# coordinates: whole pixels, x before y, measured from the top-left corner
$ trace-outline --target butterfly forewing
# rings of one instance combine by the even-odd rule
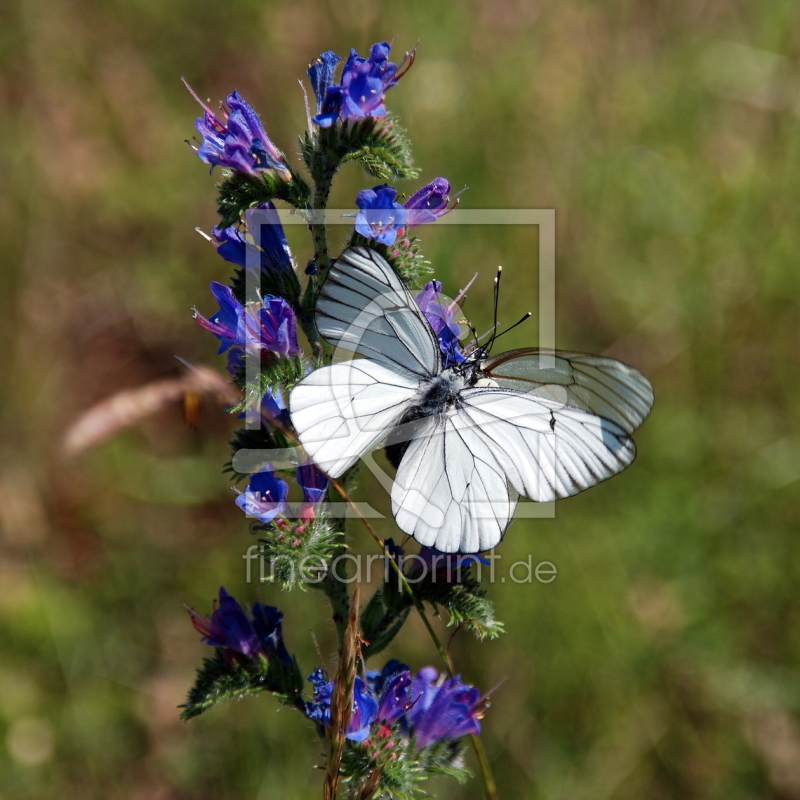
[[[630,433],[640,426],[651,410],[654,398],[651,384],[639,371],[617,360],[601,356],[570,352],[531,348],[510,351],[485,360],[480,365],[481,374],[502,388],[517,390],[578,408],[612,421]]]
[[[397,365],[421,377],[437,375],[441,368],[440,348],[436,337],[426,319],[397,274],[379,253],[364,247],[352,247],[345,251],[332,266],[320,293],[316,308],[316,323],[322,337],[338,347],[380,361]]]

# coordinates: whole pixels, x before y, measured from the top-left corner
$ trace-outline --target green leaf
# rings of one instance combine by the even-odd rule
[[[449,582],[438,576],[439,580],[424,580],[414,585],[414,590],[417,597],[432,606],[437,613],[441,607],[449,613],[448,625],[462,625],[472,632],[478,639],[495,638],[504,632],[504,624],[496,619],[493,605],[486,597],[486,591],[472,572],[472,567],[462,571],[461,580]]]
[[[250,460],[251,471],[245,472],[239,472],[234,469],[232,460],[227,463],[223,471],[231,475],[236,482],[248,479],[250,475],[262,468],[265,464],[258,460],[257,453],[260,451],[293,448],[294,444],[279,429],[265,425],[257,429],[242,428],[236,431],[229,445],[234,455],[242,450],[254,451],[254,455]]]
[[[292,171],[292,180],[286,181],[274,172],[262,172],[258,177],[240,172],[228,172],[225,178],[219,186],[218,203],[218,211],[223,227],[229,227],[238,223],[247,209],[270,201],[281,200],[299,209],[307,209],[311,200],[311,191],[307,183],[299,176]]]
[[[305,366],[301,358],[293,355],[282,357],[267,353],[261,360],[259,372],[251,381],[247,380],[246,364],[239,365],[233,376],[233,383],[243,391],[243,397],[241,403],[228,409],[230,413],[243,413],[247,408],[258,407],[267,391],[271,391],[278,387],[288,393],[305,373]]]
[[[379,587],[362,611],[360,623],[364,643],[362,651],[364,659],[366,659],[384,650],[401,630],[406,621],[411,609],[410,601],[398,608],[394,607],[389,608],[384,601],[385,596],[384,587]]]
[[[410,575],[412,592],[417,599],[429,605],[437,616],[443,608],[448,614],[448,625],[461,625],[471,631],[478,639],[495,638],[503,632],[505,626],[495,618],[493,605],[486,597],[486,591],[474,573],[474,566],[454,568],[449,578],[446,570],[428,571],[422,579],[416,580]],[[362,633],[366,643],[363,650],[365,659],[381,652],[395,637],[406,620],[414,602],[394,568],[389,568],[384,575],[384,583],[375,593],[363,610],[361,619]],[[398,565],[402,563],[400,550],[389,554]]]
[[[344,126],[341,132],[341,143],[345,151],[341,162],[355,161],[361,164],[370,175],[381,180],[412,179],[420,173],[413,165],[410,140],[405,130],[398,120],[390,115],[380,118],[370,118],[350,126]]]
[[[304,705],[302,695],[303,681],[300,669],[294,658],[289,666],[277,659],[269,661],[262,657],[255,661],[244,656],[227,658],[223,648],[216,648],[214,658],[205,658],[197,673],[197,677],[181,713],[181,718],[187,720],[197,716],[218,703],[266,691],[276,694],[282,703],[302,709]]]

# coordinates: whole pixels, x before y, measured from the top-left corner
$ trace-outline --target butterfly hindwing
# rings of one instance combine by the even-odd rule
[[[482,374],[502,388],[518,390],[577,408],[611,420],[630,433],[640,426],[651,410],[654,397],[651,384],[638,370],[612,358],[573,352],[529,348],[507,352],[483,361],[480,366]]]
[[[494,388],[476,388],[461,391],[457,410],[427,418],[416,430],[398,470],[392,492],[393,510],[399,527],[419,541],[444,552],[478,552],[498,545],[510,521],[520,494],[542,503],[573,495],[616,474],[630,464],[635,456],[635,446],[625,430],[610,420],[564,404],[518,392]]]
[[[460,396],[460,413],[485,442],[502,467],[509,482],[517,492],[537,502],[548,502],[576,494],[620,472],[634,460],[636,452],[635,445],[625,430],[613,421],[565,404],[519,392],[493,388],[476,388],[463,391]]]

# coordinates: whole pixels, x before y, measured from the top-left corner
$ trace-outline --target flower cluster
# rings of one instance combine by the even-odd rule
[[[301,351],[298,345],[295,314],[287,301],[282,298],[266,295],[259,303],[241,304],[230,287],[216,282],[211,282],[211,291],[219,305],[219,310],[208,319],[195,310],[194,315],[198,323],[220,340],[219,354],[229,350],[228,369],[233,374],[242,362],[242,357],[245,352],[259,353],[262,357],[299,356]]]
[[[466,735],[480,733],[480,722],[487,704],[478,689],[462,682],[459,676],[448,678],[432,667],[424,667],[413,677],[408,667],[395,660],[390,660],[381,671],[369,671],[365,680],[356,675],[355,680],[352,717],[347,732],[347,740],[362,742],[372,735],[394,731],[420,749],[425,748],[446,740],[456,740]],[[318,669],[308,678],[314,688],[314,700],[306,705],[307,717],[323,724],[329,724],[333,681],[327,681],[322,670]]]
[[[256,661],[261,657],[269,660],[276,658],[285,664],[290,664],[292,660],[283,642],[281,626],[282,614],[277,608],[258,603],[253,606],[251,619],[237,601],[222,586],[219,591],[219,599],[210,618],[203,618],[192,609],[188,609],[192,623],[197,631],[203,635],[203,641],[212,646],[222,648],[229,657],[243,656]]]
[[[184,80],[187,88],[203,109],[203,115],[196,120],[196,128],[203,139],[198,146],[192,145],[201,160],[210,165],[213,171],[214,165],[256,176],[265,171],[273,171],[286,181],[292,178],[283,155],[269,138],[257,114],[236,90],[228,96],[225,104],[220,104],[222,117],[217,116],[196,94]]]
[[[308,72],[317,101],[317,113],[312,122],[325,129],[338,122],[356,122],[369,117],[380,117],[387,114],[384,102],[385,92],[392,88],[412,64],[415,56],[409,53],[399,67],[389,60],[391,45],[387,41],[373,44],[368,58],[360,57],[356,50],[352,51],[343,69],[340,84],[333,84],[335,68],[342,59],[331,51],[324,52],[317,61],[309,67]]]
[[[384,245],[390,246],[410,228],[426,223],[433,222],[451,210],[451,185],[445,178],[439,177],[419,190],[403,204],[396,201],[397,190],[386,184],[363,190],[358,194],[356,201],[359,211],[356,217],[355,229],[362,236],[373,239]]]

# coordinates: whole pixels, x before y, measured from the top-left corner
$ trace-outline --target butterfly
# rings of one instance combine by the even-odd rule
[[[443,552],[475,553],[497,546],[509,525],[520,495],[543,503],[578,493],[618,473],[633,461],[636,451],[631,435],[652,409],[653,391],[647,379],[632,367],[607,357],[531,348],[489,356],[486,347],[476,346],[464,362],[446,367],[436,334],[396,272],[378,252],[360,245],[347,249],[333,264],[319,294],[314,315],[320,335],[338,349],[362,356],[313,370],[293,388],[289,400],[290,419],[306,452],[330,477],[336,478],[384,441],[398,469],[391,490],[392,508],[398,527],[421,543]]]

